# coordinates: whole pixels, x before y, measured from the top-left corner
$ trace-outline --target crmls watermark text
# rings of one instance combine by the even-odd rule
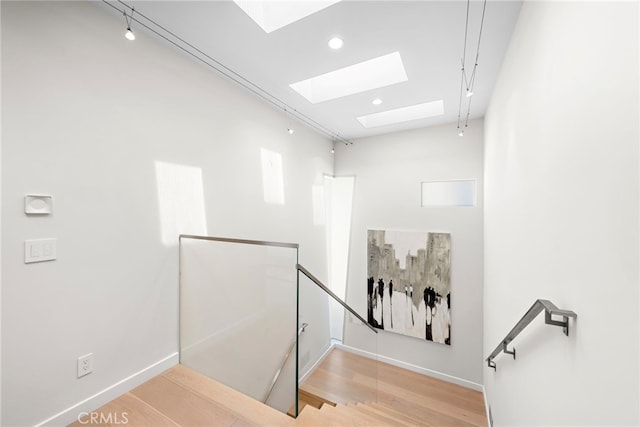
[[[128,412],[118,412],[120,413],[112,412],[107,413],[99,412],[82,412],[78,414],[78,422],[84,425],[99,424],[120,425],[124,425],[128,424]]]

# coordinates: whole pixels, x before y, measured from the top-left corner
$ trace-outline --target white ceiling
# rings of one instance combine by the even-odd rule
[[[267,34],[235,2],[229,1],[138,1],[125,3],[136,7],[134,17],[146,16],[289,106],[344,138],[350,139],[446,123],[452,123],[452,132],[456,131],[460,99],[461,65],[464,43],[467,2],[454,0],[434,1],[367,1],[343,0],[301,20]],[[288,86],[293,83],[397,51],[401,55],[408,81],[333,100],[312,104]],[[521,1],[491,1],[487,2],[474,91],[469,119],[483,117],[492,89],[521,6]],[[439,100],[444,100],[444,116],[367,129],[355,118],[382,111]],[[483,2],[474,0],[470,2],[466,68],[470,75],[476,53]],[[327,41],[336,34],[344,40],[344,47],[338,51],[328,48]],[[131,26],[136,31],[146,31],[135,21]],[[375,97],[384,100],[378,107],[371,104]],[[466,118],[466,98],[461,119]]]

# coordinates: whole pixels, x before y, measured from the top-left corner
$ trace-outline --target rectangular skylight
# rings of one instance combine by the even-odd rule
[[[366,128],[376,127],[394,124],[408,121],[428,118],[438,116],[444,114],[443,100],[436,101],[409,106],[364,116],[358,117],[357,120]]]
[[[340,1],[341,0],[289,0],[285,1],[281,0],[233,0],[237,5],[267,33],[271,32],[311,15]]]
[[[407,81],[407,76],[399,52],[394,52],[321,75],[306,80],[291,84],[290,87],[314,104],[398,83]]]

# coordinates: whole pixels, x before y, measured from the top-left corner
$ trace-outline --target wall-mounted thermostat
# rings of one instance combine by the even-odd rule
[[[25,195],[25,213],[29,215],[48,215],[52,213],[52,196],[36,195]]]

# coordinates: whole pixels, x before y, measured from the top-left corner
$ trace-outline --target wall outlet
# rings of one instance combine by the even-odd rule
[[[77,377],[80,378],[92,372],[93,370],[93,354],[92,353],[82,356],[77,359]]]

